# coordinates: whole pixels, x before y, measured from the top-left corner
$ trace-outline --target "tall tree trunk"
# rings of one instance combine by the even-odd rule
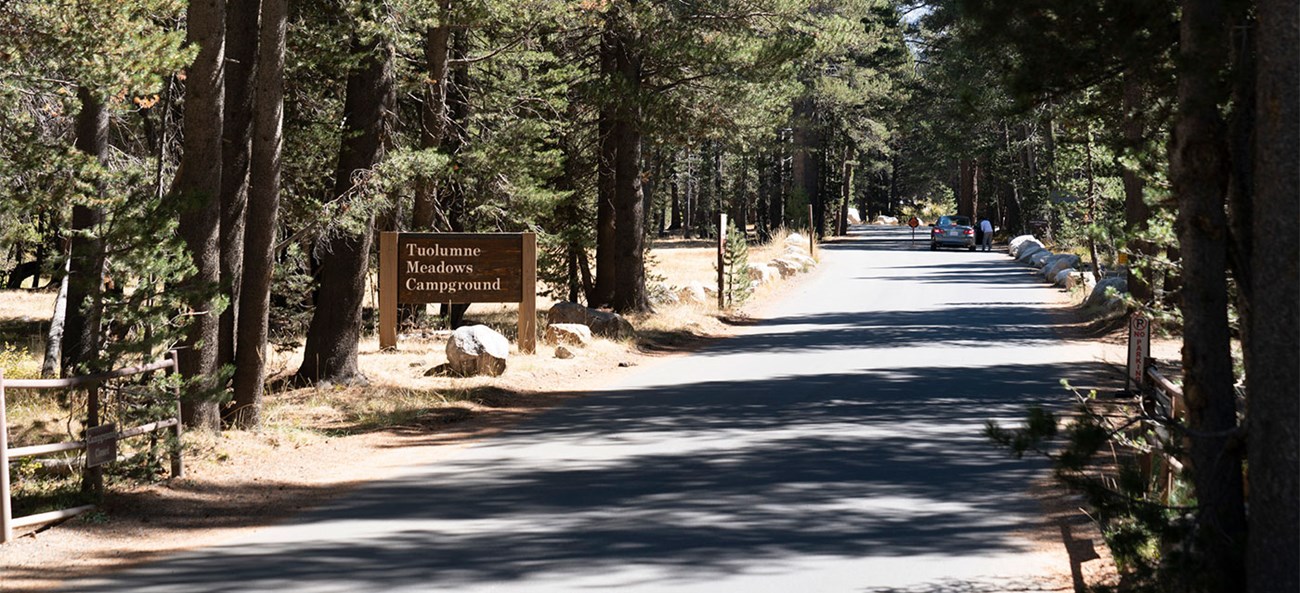
[[[221,314],[219,321],[218,366],[234,363],[235,331],[242,272],[245,224],[249,187],[249,161],[253,115],[253,88],[258,52],[258,25],[261,0],[226,0],[226,45],[224,111],[222,138],[220,209],[220,283],[222,292],[228,299],[229,305]]]
[[[1142,263],[1149,262],[1154,255],[1154,246],[1145,237],[1152,209],[1145,202],[1145,182],[1135,166],[1121,165],[1121,175],[1125,196],[1125,224],[1128,236],[1128,250],[1134,255],[1127,272],[1127,287],[1131,296],[1138,302],[1150,304],[1155,296],[1151,281],[1153,269],[1139,269]],[[1142,117],[1145,93],[1140,80],[1131,72],[1125,74],[1123,82],[1123,135],[1126,148],[1131,151],[1139,151],[1146,141]]]
[[[263,0],[259,37],[259,69],[256,76],[257,107],[251,149],[251,182],[248,205],[250,216],[246,227],[241,300],[239,306],[235,375],[233,380],[235,410],[231,423],[242,428],[255,428],[261,425],[262,398],[266,373],[265,355],[268,337],[268,319],[274,264],[274,247],[278,225],[279,192],[281,168],[283,110],[283,80],[288,0]]]
[[[615,118],[612,105],[608,103],[599,110],[598,135],[596,235],[596,261],[594,299],[588,306],[608,306],[613,302],[616,271],[616,211],[615,206],[617,149],[613,130]],[[612,72],[613,64],[608,62],[612,59],[603,48],[606,42],[602,41],[601,67],[603,72]]]
[[[798,192],[817,210],[817,202],[820,198],[818,189],[821,174],[819,166],[818,152],[821,146],[821,138],[812,121],[814,105],[811,97],[802,97],[796,100],[794,108],[795,122],[793,129],[793,139],[792,186],[793,191]],[[805,213],[795,213],[795,217],[802,217]],[[816,229],[810,229],[810,233],[816,233]]]
[[[1184,319],[1183,362],[1188,426],[1193,432],[1190,449],[1192,479],[1197,501],[1197,547],[1201,553],[1200,574],[1191,578],[1195,591],[1228,593],[1238,591],[1246,578],[1243,553],[1246,541],[1241,455],[1236,436],[1236,406],[1227,311],[1227,222],[1224,209],[1229,177],[1226,129],[1218,108],[1225,96],[1217,75],[1228,62],[1225,17],[1221,3],[1211,0],[1184,0],[1181,21],[1178,96],[1178,111],[1172,136],[1170,161],[1171,182],[1179,207],[1177,226],[1183,264],[1182,310]]]
[[[774,179],[770,188],[772,192],[769,201],[769,220],[770,228],[774,231],[781,228],[785,225],[785,199],[788,194],[790,178],[786,171],[786,161],[785,156],[786,144],[783,132],[778,132],[778,145],[773,149],[772,160]]]
[[[1092,233],[1091,227],[1096,220],[1098,204],[1098,193],[1093,154],[1093,135],[1090,125],[1086,134],[1085,154],[1085,173],[1087,180],[1086,208],[1084,222],[1085,226],[1089,227],[1087,233],[1087,244],[1089,255],[1089,262],[1095,280],[1099,282],[1104,278],[1099,259],[1096,240]]]
[[[846,150],[846,159],[843,164],[840,212],[836,233],[840,236],[848,235],[848,211],[852,194],[852,190],[854,175],[854,160],[847,158],[851,153]]]
[[[66,317],[69,279],[70,258],[66,258],[50,326],[47,336],[46,345],[41,374],[41,378],[54,378],[59,371],[62,354]]]
[[[173,188],[175,197],[179,202],[178,230],[188,249],[196,274],[187,282],[193,314],[179,358],[181,376],[196,380],[203,390],[215,388],[219,334],[215,295],[220,281],[219,243],[225,53],[225,0],[197,0],[190,3],[187,12],[187,43],[199,47],[199,54],[185,77],[185,108],[183,127],[183,152]],[[183,402],[182,415],[186,425],[203,430],[218,430],[220,422],[217,402],[211,396]]]
[[[640,39],[622,15],[616,15],[607,21],[601,45],[602,53],[607,52],[613,55],[602,55],[602,62],[610,65],[611,86],[625,93],[624,100],[616,102],[609,128],[613,173],[613,202],[616,233],[615,244],[615,279],[611,304],[617,312],[643,311],[650,308],[645,282],[644,253],[645,241],[643,209],[644,203],[641,184],[642,164],[642,140],[640,98],[642,91],[642,64]]]
[[[977,205],[977,166],[975,160],[970,158],[962,158],[959,163],[959,187],[957,203],[957,215],[972,217],[976,216]]]
[[[427,75],[420,115],[420,147],[425,150],[443,148],[449,131],[448,110],[448,70],[452,33],[450,22],[451,1],[440,0],[438,4],[439,10],[439,24],[426,29],[424,37],[424,56]],[[412,230],[423,231],[434,229],[436,214],[440,208],[438,201],[438,184],[436,179],[422,177],[416,184],[412,220]]]
[[[1300,443],[1300,373],[1297,366],[1300,318],[1296,295],[1300,293],[1299,241],[1295,228],[1278,222],[1300,220],[1300,173],[1297,169],[1297,156],[1300,152],[1300,96],[1300,19],[1295,0],[1259,0],[1257,4],[1257,67],[1253,229],[1254,241],[1251,259],[1252,301],[1259,304],[1252,319],[1250,352],[1246,360],[1249,383],[1249,471],[1250,495],[1248,587],[1249,593],[1280,593],[1300,590],[1297,560],[1300,556]]]
[[[362,309],[374,224],[373,215],[358,234],[338,234],[317,247],[321,259],[318,275],[316,306],[308,329],[303,362],[295,376],[299,382],[353,383],[365,381],[357,366],[358,345],[361,333]],[[371,170],[383,160],[388,139],[386,128],[396,98],[392,67],[393,47],[388,41],[377,37],[366,41],[354,33],[352,44],[354,54],[362,57],[360,63],[349,73],[344,108],[344,139],[339,156],[334,189],[335,199],[343,199],[353,190],[353,175],[360,171]]]
[[[103,280],[105,261],[104,245],[99,235],[104,216],[102,208],[79,205],[73,205],[68,282],[67,304],[62,355],[62,375],[68,377],[86,365],[91,364],[98,358],[102,340]],[[108,145],[108,113],[102,100],[84,87],[77,92],[81,107],[76,122],[76,148],[83,153],[94,157],[101,163],[105,162]]]

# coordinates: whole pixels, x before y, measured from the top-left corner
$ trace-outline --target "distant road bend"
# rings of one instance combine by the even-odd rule
[[[1053,332],[1055,293],[999,252],[929,251],[927,244],[908,245],[909,228],[856,228],[851,241],[824,245],[820,270],[755,325],[703,352],[654,364],[623,385],[569,403],[431,465],[413,467],[396,478],[373,483],[321,509],[222,546],[188,552],[90,582],[69,583],[67,591],[194,592],[501,592],[580,591],[949,593],[1071,590],[1070,565],[1057,526],[1046,525],[1037,502],[1027,494],[1032,481],[1047,474],[1043,464],[1013,460],[985,440],[980,431],[986,418],[1015,423],[1030,403],[1065,401],[1058,379],[1098,371],[1091,349],[1060,340]]]

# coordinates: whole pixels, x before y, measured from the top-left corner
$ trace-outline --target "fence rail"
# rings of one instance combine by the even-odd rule
[[[13,459],[88,449],[85,440],[9,448],[8,443],[8,428],[6,414],[6,390],[22,389],[33,390],[86,388],[88,392],[87,405],[87,428],[99,426],[98,388],[105,381],[159,371],[176,372],[178,367],[176,354],[173,350],[166,358],[149,364],[118,369],[103,373],[59,379],[5,379],[0,368],[0,545],[13,539],[13,530],[71,517],[96,508],[93,504],[13,518],[9,462]],[[178,391],[174,417],[129,428],[113,433],[112,438],[118,440],[142,435],[165,429],[172,429],[178,441],[182,433]],[[98,467],[86,467],[86,481],[97,494],[102,492],[102,470]],[[173,477],[182,477],[184,469],[179,447],[175,447],[171,453],[171,473]]]

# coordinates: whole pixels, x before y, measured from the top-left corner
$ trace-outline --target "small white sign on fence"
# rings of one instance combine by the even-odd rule
[[[89,428],[86,432],[86,467],[97,467],[116,460],[117,456],[117,442],[118,436],[115,424],[112,423]]]
[[[1150,355],[1150,319],[1141,312],[1135,312],[1130,316],[1129,325],[1128,354],[1127,367],[1128,387],[1130,391],[1137,391],[1145,382],[1146,362]]]

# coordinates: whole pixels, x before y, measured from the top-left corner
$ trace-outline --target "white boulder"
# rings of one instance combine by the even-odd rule
[[[1041,249],[1043,244],[1032,235],[1022,235],[1012,239],[1009,243],[1008,248],[1008,254],[1014,258],[1018,257],[1022,248],[1028,245],[1036,245]]]
[[[1036,268],[1040,268],[1045,264],[1047,259],[1055,254],[1045,249],[1034,253],[1029,259],[1029,263]]]
[[[548,325],[544,335],[544,342],[550,344],[562,344],[584,346],[592,341],[592,333],[590,328],[584,324],[562,323]]]
[[[793,276],[799,272],[800,268],[799,264],[793,262],[782,258],[771,260],[770,265],[777,269],[782,278],[787,278]]]
[[[1122,277],[1108,277],[1097,283],[1093,288],[1088,298],[1085,302],[1086,306],[1090,307],[1102,305],[1109,307],[1114,305],[1114,301],[1121,301],[1121,294],[1127,292],[1127,288],[1126,279]]]
[[[1046,279],[1054,279],[1061,270],[1077,268],[1081,265],[1081,260],[1077,255],[1071,254],[1060,254],[1048,260],[1041,269]]]
[[[680,298],[682,302],[691,303],[703,303],[709,300],[703,284],[696,280],[688,283],[688,285],[680,289],[677,294]]]
[[[500,376],[505,370],[509,352],[509,341],[501,334],[484,325],[473,325],[459,328],[452,332],[447,344],[446,351],[448,362],[448,369],[452,372],[463,376],[480,375]]]
[[[855,225],[857,224],[861,224],[862,221],[858,210],[854,207],[850,207],[847,209],[848,213],[848,222]]]
[[[562,302],[554,305],[547,313],[548,324],[565,323],[574,323],[588,326],[593,334],[613,339],[621,339],[633,336],[635,332],[630,323],[624,318],[616,313],[589,308],[576,303]]]
[[[1030,243],[1022,246],[1018,251],[1018,255],[1016,257],[1016,261],[1027,264],[1031,263],[1031,258],[1040,251],[1047,251],[1042,245]]]

